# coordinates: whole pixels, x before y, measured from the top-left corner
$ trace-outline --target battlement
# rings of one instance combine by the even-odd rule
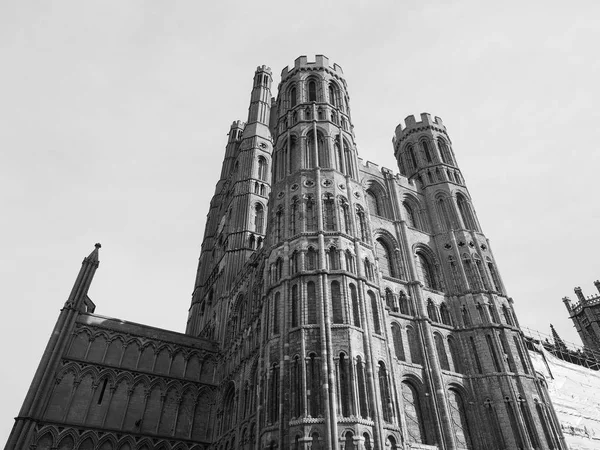
[[[395,132],[395,137],[392,139],[394,143],[398,140],[402,139],[408,132],[416,128],[431,126],[435,126],[441,128],[445,131],[446,129],[441,118],[437,116],[432,117],[429,113],[420,113],[421,120],[417,122],[414,115],[410,115],[405,118],[403,123],[401,123],[396,127]]]
[[[231,124],[230,129],[242,129],[245,127],[246,123],[244,121],[238,120],[236,120]]]
[[[309,62],[307,56],[301,56],[295,59],[293,67],[287,66],[282,70],[281,75],[282,80],[295,71],[295,70],[304,69],[326,68],[335,72],[341,76],[343,76],[343,70],[339,65],[335,63],[331,66],[329,62],[329,58],[323,55],[315,55],[315,62]]]
[[[258,66],[255,72],[256,73],[264,72],[270,74],[268,75],[272,75],[272,71],[271,68],[265,65],[260,65],[262,66]]]

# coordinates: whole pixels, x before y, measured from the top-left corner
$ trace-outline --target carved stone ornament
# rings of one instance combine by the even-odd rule
[[[333,181],[330,179],[325,178],[325,179],[322,180],[322,186],[327,187],[329,187],[333,185]]]
[[[290,188],[292,192],[293,191],[296,191],[299,187],[300,186],[296,183],[295,183],[293,184],[292,184]]]
[[[303,184],[304,184],[305,187],[313,187],[315,184],[314,180],[306,179]]]

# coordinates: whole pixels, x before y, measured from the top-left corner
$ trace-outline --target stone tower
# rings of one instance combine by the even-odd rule
[[[411,115],[394,130],[393,146],[400,174],[358,158],[347,86],[342,69],[319,54],[313,62],[303,56],[282,71],[276,99],[271,98],[272,71],[263,65],[255,71],[247,122],[235,121],[230,128],[221,174],[211,201],[185,334],[98,315],[87,293],[98,264],[98,246],[85,260],[72,292],[61,312],[5,449],[66,450],[382,450],[386,449],[459,450],[567,449],[543,377],[534,371],[513,307],[476,214],[448,134],[441,119],[423,113],[418,121]],[[597,344],[598,324],[593,313],[599,298],[585,300],[579,290],[580,304],[568,307],[589,347]]]
[[[597,352],[597,357],[600,356],[600,280],[593,282],[599,293],[599,294],[586,297],[580,287],[573,288],[578,300],[573,306],[569,297],[564,297],[563,300],[578,333],[586,349]]]
[[[239,186],[246,186],[242,207],[232,213],[241,215],[240,239],[225,249],[220,263],[212,256],[219,247],[219,233],[234,236],[226,211],[230,201],[210,204],[216,218],[207,228],[187,333],[213,337],[222,350],[220,395],[213,437],[215,448],[270,449],[358,449],[415,448],[463,449],[566,448],[543,381],[535,376],[510,299],[506,293],[488,240],[482,231],[443,122],[424,113],[418,121],[411,115],[396,129],[393,145],[401,174],[363,162],[357,155],[347,86],[342,69],[319,54],[313,63],[303,56],[282,71],[277,97],[271,104],[271,117],[254,128],[245,127],[239,149],[230,154],[231,136],[224,165],[240,164]],[[224,262],[233,249],[243,248],[246,264],[230,270]],[[246,191],[256,183],[265,184],[269,202],[260,193]],[[235,168],[218,183],[235,185]],[[270,174],[260,177],[261,157]],[[227,189],[218,187],[216,198],[226,198]],[[269,103],[264,97],[259,105],[267,111]]]
[[[215,327],[223,326],[223,312],[219,310],[222,304],[221,299],[228,295],[230,286],[254,250],[262,245],[266,230],[267,200],[270,192],[272,140],[269,126],[271,103],[271,69],[261,65],[255,72],[247,123],[234,121],[230,129],[220,178],[217,184],[208,215],[186,332],[195,336],[215,337]]]

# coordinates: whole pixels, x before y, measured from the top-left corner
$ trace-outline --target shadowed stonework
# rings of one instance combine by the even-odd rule
[[[218,450],[299,449],[567,449],[544,382],[536,375],[489,243],[479,223],[443,120],[426,114],[408,117],[394,130],[393,147],[400,174],[358,158],[348,90],[342,69],[319,54],[313,63],[303,56],[282,71],[276,100],[271,96],[272,72],[262,65],[255,72],[247,121],[231,124],[221,174],[210,206],[185,335],[94,315],[87,291],[98,262],[98,248],[85,261],[72,294],[62,312],[10,438],[7,449],[214,449]]]

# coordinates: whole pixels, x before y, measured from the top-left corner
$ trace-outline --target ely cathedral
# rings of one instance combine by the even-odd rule
[[[97,315],[88,291],[99,262],[99,244],[84,261],[72,291],[64,304],[5,449],[68,450],[377,450],[394,449],[495,450],[567,448],[543,378],[535,372],[489,242],[480,226],[443,120],[423,113],[418,121],[411,115],[396,128],[393,143],[399,174],[362,161],[357,154],[347,85],[341,68],[319,54],[313,63],[303,56],[282,71],[276,98],[272,97],[272,72],[263,65],[255,71],[247,121],[231,124],[220,177],[210,205],[185,334]]]

